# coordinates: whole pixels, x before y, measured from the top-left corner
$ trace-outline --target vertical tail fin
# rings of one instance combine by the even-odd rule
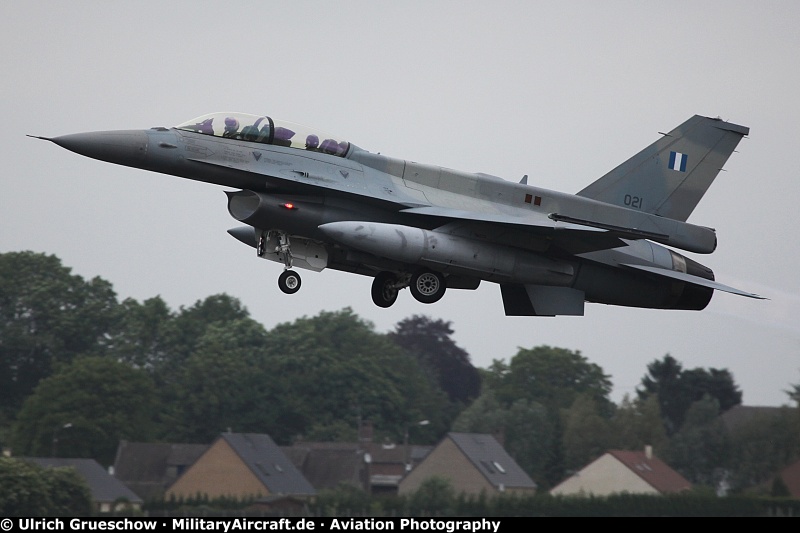
[[[604,202],[634,209],[681,221],[687,220],[743,136],[748,135],[749,128],[716,119],[695,115],[663,137],[582,190],[577,195]]]

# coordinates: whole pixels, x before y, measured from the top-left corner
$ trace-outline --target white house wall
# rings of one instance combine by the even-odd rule
[[[605,454],[579,472],[562,482],[550,491],[552,495],[576,495],[580,494],[602,496],[625,492],[635,494],[660,494],[654,488],[626,466],[610,454]]]

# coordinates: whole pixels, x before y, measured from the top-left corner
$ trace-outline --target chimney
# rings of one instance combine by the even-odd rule
[[[647,460],[652,460],[653,456],[653,449],[652,445],[645,445],[644,449],[645,455]]]
[[[373,439],[373,426],[371,421],[365,420],[360,424],[359,431],[359,443],[371,443]]]
[[[493,436],[498,443],[499,443],[501,447],[505,447],[505,432],[503,428],[498,428],[493,434]]]

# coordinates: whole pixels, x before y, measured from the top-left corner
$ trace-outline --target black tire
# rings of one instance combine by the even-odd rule
[[[301,288],[301,279],[298,273],[291,270],[286,270],[279,276],[278,285],[281,291],[287,294],[294,294]]]
[[[390,286],[397,282],[394,273],[383,271],[377,274],[374,279],[372,284],[371,293],[372,299],[375,305],[382,308],[389,308],[394,304],[398,296],[398,289]]]
[[[433,303],[441,299],[444,295],[446,288],[446,282],[444,276],[440,273],[427,270],[423,270],[418,272],[412,277],[410,286],[411,292],[415,299],[422,303],[428,304]]]

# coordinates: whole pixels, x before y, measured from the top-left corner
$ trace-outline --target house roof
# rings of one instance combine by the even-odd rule
[[[160,498],[167,487],[171,484],[208,449],[208,445],[202,444],[142,443],[121,441],[118,448],[114,466],[114,476],[145,500]]]
[[[228,444],[265,487],[273,494],[316,494],[315,490],[283,452],[267,434],[246,434],[224,433],[219,437]]]
[[[407,458],[415,465],[433,448],[429,446],[408,446],[408,453],[403,445],[386,445],[375,443],[337,442],[299,442],[290,447],[282,447],[283,451],[316,489],[332,488],[344,482],[362,488],[365,484],[366,470],[365,466],[368,455],[370,463],[371,484],[386,484],[388,478],[389,485],[395,485],[405,473],[405,465]]]
[[[609,450],[607,453],[613,456],[650,485],[662,494],[678,492],[691,489],[691,483],[665,463],[653,455],[649,459],[644,451]]]
[[[497,487],[530,488],[536,488],[536,484],[519,466],[492,435],[471,433],[450,433],[446,436],[451,439],[462,452],[472,463],[478,471],[482,473],[490,483]]]
[[[48,468],[70,467],[75,468],[78,474],[85,479],[90,490],[93,501],[103,503],[108,502],[112,503],[123,498],[132,503],[142,503],[142,499],[117,479],[112,476],[98,463],[94,459],[62,458],[23,458],[23,460]]]
[[[297,468],[302,471],[305,478],[318,490],[334,488],[338,485],[343,483],[359,487],[364,487],[364,454],[351,447],[327,447],[294,446],[281,448]]]
[[[748,406],[740,405],[736,405],[725,412],[721,416],[723,423],[728,431],[733,431],[743,425],[755,420],[771,417],[778,416],[783,408],[779,407]]]
[[[790,493],[793,498],[800,498],[800,459],[785,468],[779,474]]]

